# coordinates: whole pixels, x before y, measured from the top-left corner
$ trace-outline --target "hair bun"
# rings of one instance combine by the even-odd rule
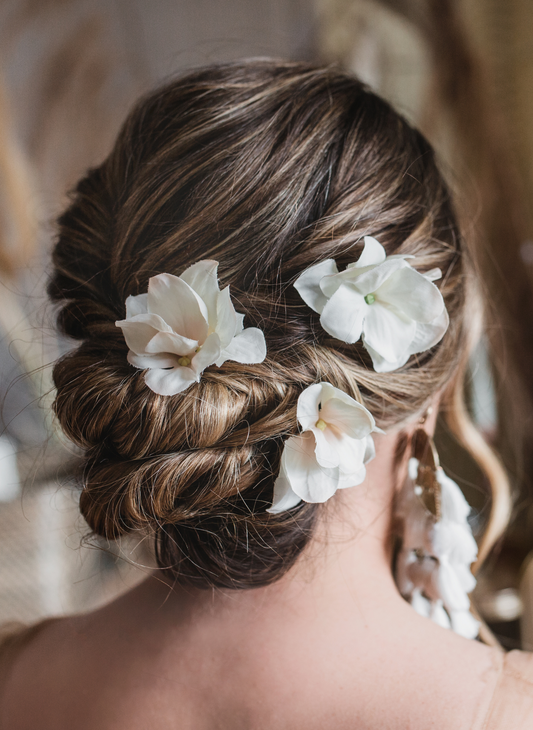
[[[388,105],[347,74],[305,64],[258,61],[209,67],[183,77],[141,100],[129,116],[109,157],[78,184],[70,206],[60,219],[49,296],[63,305],[58,320],[63,332],[82,344],[55,365],[56,414],[67,435],[88,453],[80,506],[94,532],[110,537],[140,528],[154,536],[159,563],[179,580],[230,587],[258,586],[276,579],[292,565],[308,541],[319,507],[304,503],[284,514],[268,514],[284,438],[297,432],[296,403],[303,388],[323,380],[360,399],[385,428],[413,415],[432,395],[444,387],[459,364],[463,341],[464,273],[461,244],[448,193],[427,142]],[[393,373],[376,373],[363,346],[340,343],[321,329],[316,313],[306,306],[292,284],[311,265],[333,258],[343,272],[366,235],[376,236],[388,255],[420,255],[424,270],[439,267],[445,274],[442,292],[452,325],[440,343]],[[173,396],[160,396],[145,386],[144,373],[127,363],[128,348],[115,321],[123,319],[125,298],[147,291],[149,278],[165,272],[179,276],[191,265],[202,260],[219,260],[221,289],[229,285],[236,310],[246,315],[246,327],[260,327],[267,343],[267,360],[254,366],[231,362],[204,370],[200,382]]]
[[[252,486],[257,478],[258,458],[252,460],[253,448],[246,446],[239,449],[208,449],[156,455],[139,460],[114,459],[103,454],[94,455],[85,472],[84,487],[80,501],[81,510],[91,529],[99,535],[112,539],[131,531],[141,529],[152,533],[162,526],[175,525],[210,515],[228,508],[233,497]]]

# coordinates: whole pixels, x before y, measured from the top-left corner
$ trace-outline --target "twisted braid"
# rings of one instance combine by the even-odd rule
[[[311,536],[320,507],[304,503],[287,513],[268,515],[284,439],[297,431],[295,404],[306,386],[325,380],[366,404],[382,428],[398,423],[420,410],[433,394],[448,383],[459,368],[464,339],[465,261],[449,198],[428,143],[385,103],[354,79],[331,70],[304,65],[262,61],[213,67],[190,74],[143,99],[130,115],[108,159],[79,183],[69,209],[60,217],[50,297],[62,305],[57,320],[62,331],[80,344],[55,366],[56,413],[67,435],[87,452],[80,507],[92,531],[110,538],[138,529],[154,537],[159,564],[180,580],[202,585],[240,587],[263,585],[280,577],[298,558]],[[452,323],[442,342],[395,373],[376,374],[362,344],[346,346],[322,331],[316,314],[305,305],[291,284],[305,267],[332,256],[341,269],[358,257],[364,235],[375,235],[390,253],[415,254],[421,271],[440,266],[445,274],[441,288]],[[145,291],[149,277],[162,272],[179,274],[189,265],[204,258],[219,259],[221,285],[230,285],[236,309],[246,314],[246,325],[263,329],[269,356],[258,366],[230,362],[205,370],[199,383],[172,397],[159,396],[146,387],[143,373],[128,365],[126,343],[114,322],[125,317],[125,297]]]

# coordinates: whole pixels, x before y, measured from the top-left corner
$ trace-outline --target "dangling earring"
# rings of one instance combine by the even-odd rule
[[[412,453],[408,466],[408,476],[399,496],[398,505],[398,516],[403,524],[403,543],[396,562],[396,579],[400,592],[418,613],[467,638],[475,638],[479,632],[479,623],[470,612],[470,602],[468,596],[475,586],[476,581],[469,567],[477,556],[477,546],[467,519],[471,510],[458,485],[446,475],[440,465],[434,442],[424,429],[420,427],[414,431],[411,443]]]

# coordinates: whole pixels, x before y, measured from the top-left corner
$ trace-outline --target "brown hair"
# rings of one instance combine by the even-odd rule
[[[428,142],[386,103],[353,78],[329,68],[262,60],[209,67],[180,78],[140,101],[129,116],[108,159],[78,183],[71,205],[61,218],[49,296],[63,305],[59,313],[59,328],[81,345],[57,363],[54,372],[57,394],[55,410],[67,435],[87,451],[80,507],[94,533],[112,538],[139,528],[154,535],[159,565],[183,582],[237,588],[263,585],[278,578],[292,565],[311,537],[319,506],[305,503],[280,515],[267,514],[284,439],[297,431],[296,401],[304,387],[324,379],[364,402],[381,427],[389,427],[415,414],[461,370],[465,349],[465,256],[448,193]],[[331,256],[341,269],[359,256],[364,235],[373,235],[392,253],[415,254],[417,270],[440,267],[445,275],[439,283],[452,323],[440,344],[393,373],[376,373],[362,344],[344,345],[327,334],[291,284],[306,267]],[[149,277],[162,272],[178,274],[194,262],[209,258],[218,260],[221,286],[230,285],[236,309],[246,314],[245,324],[262,328],[268,347],[267,359],[259,365],[226,364],[205,370],[199,383],[172,397],[159,396],[145,386],[144,373],[128,365],[126,343],[115,321],[125,316],[125,298],[146,291]]]

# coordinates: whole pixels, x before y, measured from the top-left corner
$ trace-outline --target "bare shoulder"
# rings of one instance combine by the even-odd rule
[[[86,614],[54,619],[19,632],[20,638],[14,641],[9,661],[4,662],[0,653],[0,672],[3,662],[6,668],[3,681],[0,674],[0,730],[57,730],[136,727],[147,700],[150,709],[152,697],[159,691],[153,682],[158,673],[150,670],[157,665],[158,648],[146,635],[154,621],[146,621],[143,613],[135,609],[137,603],[124,596],[97,610]]]
[[[21,632],[19,638],[15,638],[3,681],[0,685],[0,730],[33,730],[38,727],[42,730],[61,730],[74,727],[79,730],[96,726],[102,717],[109,718],[109,727],[116,727],[111,716],[116,697],[127,694],[121,684],[128,675],[129,664],[125,648],[132,641],[122,635],[117,624],[107,620],[107,610],[99,610],[92,613],[49,620]]]
[[[5,631],[3,642],[0,646],[0,666],[2,670],[0,685],[0,730],[8,730],[29,727],[39,718],[39,725],[46,728],[48,716],[52,719],[54,707],[58,706],[58,695],[64,692],[80,669],[79,665],[76,661],[79,645],[77,638],[79,630],[76,626],[76,620],[69,618],[57,618],[46,620],[32,626]]]
[[[5,686],[12,674],[12,670],[18,659],[25,648],[53,619],[46,619],[37,623],[30,625],[13,621],[0,625],[0,707],[2,707],[5,693]]]
[[[48,627],[61,619],[54,618],[47,618],[33,624],[25,624],[18,622],[10,622],[0,626],[0,699],[4,698],[6,685],[12,676],[13,670],[20,658],[41,633],[45,632]]]

